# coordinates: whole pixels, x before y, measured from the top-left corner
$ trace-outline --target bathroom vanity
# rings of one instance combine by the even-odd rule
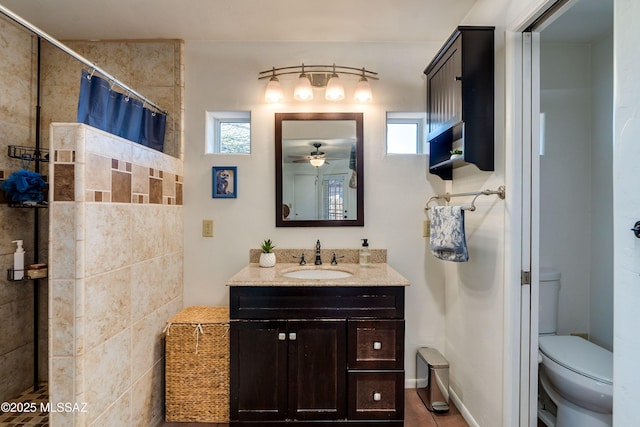
[[[277,426],[330,424],[334,426],[403,426],[404,410],[404,291],[409,282],[384,262],[367,267],[351,264],[322,267],[278,264],[273,268],[261,268],[255,264],[248,265],[226,283],[230,288],[230,426]],[[292,274],[304,278],[288,277],[291,272],[315,271],[312,275]]]

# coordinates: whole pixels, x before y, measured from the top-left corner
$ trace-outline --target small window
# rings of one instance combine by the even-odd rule
[[[206,118],[207,126],[206,139],[207,143],[206,150],[207,153],[225,154],[250,154],[251,150],[251,135],[250,112],[206,112]]]
[[[424,134],[426,115],[425,113],[396,112],[387,112],[387,154],[420,154],[428,152]]]

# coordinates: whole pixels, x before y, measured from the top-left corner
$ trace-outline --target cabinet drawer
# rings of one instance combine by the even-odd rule
[[[404,363],[404,320],[351,320],[348,326],[348,363],[350,369],[403,369]]]
[[[371,318],[400,319],[404,317],[404,287],[400,286],[348,287],[309,287],[301,286],[281,287],[275,286],[249,287],[235,286],[230,288],[230,320],[243,319],[320,319]]]
[[[392,420],[399,420],[404,418],[404,372],[398,371],[396,372],[349,372],[349,400],[348,415],[349,419],[364,420],[362,419],[375,420],[387,419]]]

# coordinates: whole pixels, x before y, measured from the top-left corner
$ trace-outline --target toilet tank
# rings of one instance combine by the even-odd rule
[[[560,272],[552,268],[543,267],[540,269],[539,288],[539,334],[555,334],[557,330],[558,304],[561,276]]]

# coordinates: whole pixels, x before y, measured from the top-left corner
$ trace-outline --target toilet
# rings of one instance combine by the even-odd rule
[[[538,418],[549,427],[612,427],[613,363],[613,353],[580,337],[556,335],[557,327],[558,300],[561,276],[559,271],[543,267],[540,271],[539,304],[539,378],[542,389],[557,407],[555,415],[539,403]]]

